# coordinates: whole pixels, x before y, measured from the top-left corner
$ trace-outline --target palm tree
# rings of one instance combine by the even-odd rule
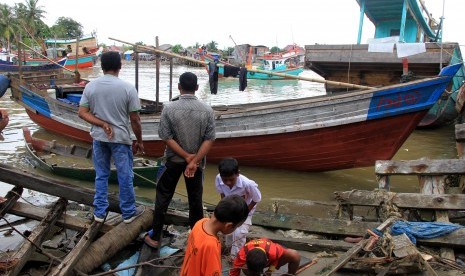
[[[217,48],[218,43],[214,41],[211,41],[211,42],[207,44],[208,49],[211,51],[215,51],[219,50]]]
[[[6,46],[7,50],[11,50],[10,44],[16,33],[17,26],[13,12],[11,7],[8,6],[4,4],[0,4],[0,37],[5,40],[7,44]]]
[[[38,6],[38,0],[25,0],[25,4],[21,3],[15,4],[15,8],[16,16],[22,28],[28,33],[31,38],[35,40],[37,33],[37,27],[41,24],[43,24],[42,17],[43,19],[45,12],[42,6]]]

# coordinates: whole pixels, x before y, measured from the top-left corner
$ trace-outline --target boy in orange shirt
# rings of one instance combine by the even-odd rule
[[[193,275],[200,276],[204,275],[209,276],[222,274],[221,257],[221,244],[218,236],[219,232],[226,234],[230,234],[247,219],[249,209],[244,199],[237,195],[231,195],[223,198],[217,205],[211,218],[205,218],[198,221],[193,228],[188,238],[186,251],[180,275],[185,276],[189,276]]]

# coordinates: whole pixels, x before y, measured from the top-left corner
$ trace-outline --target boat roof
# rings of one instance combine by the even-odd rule
[[[45,43],[54,43],[61,44],[72,43],[76,43],[77,41],[77,39],[47,39],[46,38]],[[87,36],[84,36],[79,39],[81,41],[91,39],[95,39],[95,37],[91,35]]]
[[[365,5],[365,13],[368,18],[372,21],[375,26],[381,22],[388,21],[402,21],[402,13],[404,0],[356,0],[360,7],[364,1]],[[408,8],[407,19],[411,19],[415,20],[422,29],[426,35],[433,39],[436,35],[435,32],[431,29],[429,25],[427,16],[421,11],[426,8],[417,0],[406,0],[408,4]]]

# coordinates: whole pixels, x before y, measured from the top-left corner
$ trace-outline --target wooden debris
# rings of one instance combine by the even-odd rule
[[[8,192],[4,199],[0,204],[0,217],[3,217],[15,204],[20,197],[23,191],[23,187],[18,187],[14,186],[13,189]]]
[[[396,236],[392,236],[392,240],[394,245],[394,249],[393,252],[395,256],[400,258],[403,257],[414,255],[418,254],[418,253],[414,244],[413,244],[405,233]]]
[[[48,210],[44,208],[32,206],[32,205],[20,202],[16,202],[16,204],[10,209],[9,213],[19,216],[31,219],[38,220],[42,220],[47,214]],[[78,231],[86,231],[86,230],[90,224],[90,220],[81,219],[75,216],[68,215],[63,213],[62,216],[57,220],[56,225],[62,227]],[[105,223],[100,229],[101,233],[105,233],[111,230],[113,227]]]
[[[41,244],[45,236],[61,215],[66,207],[67,201],[64,199],[59,199],[55,204],[48,214],[34,230],[29,237],[29,240],[25,240],[19,251],[15,254],[15,258],[19,260],[14,267],[6,275],[19,275],[19,274],[33,252],[35,248],[31,242],[37,245]]]
[[[93,241],[99,232],[99,228],[103,225],[102,223],[94,222],[89,228],[72,251],[68,253],[68,254],[61,263],[57,266],[53,268],[49,275],[54,276],[61,276],[70,275],[75,265],[80,258]]]
[[[129,224],[123,223],[118,225],[90,245],[83,256],[81,257],[76,265],[77,269],[86,273],[91,271],[99,266],[112,257],[136,238],[139,234],[147,229],[152,225],[153,215],[151,211],[147,209],[135,220]]]

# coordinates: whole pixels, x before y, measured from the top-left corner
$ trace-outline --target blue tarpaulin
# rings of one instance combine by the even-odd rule
[[[398,221],[393,224],[391,231],[391,235],[399,235],[405,233],[409,238],[413,244],[416,244],[416,239],[429,239],[443,236],[448,234],[458,229],[463,227],[463,226],[456,224],[444,222],[416,222]]]

